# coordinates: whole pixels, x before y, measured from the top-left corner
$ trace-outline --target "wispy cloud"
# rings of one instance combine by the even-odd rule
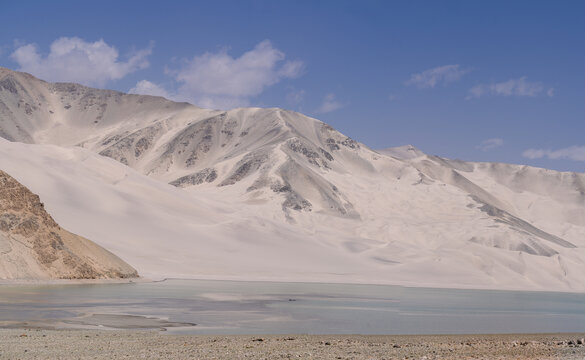
[[[321,113],[326,113],[334,111],[339,109],[343,107],[344,105],[343,103],[339,102],[334,94],[330,94],[326,95],[322,103],[316,111],[316,112]]]
[[[547,96],[552,97],[554,96],[555,89],[553,88],[549,88],[547,91]]]
[[[287,103],[291,106],[297,106],[303,103],[306,94],[306,90],[296,90],[292,89],[286,96],[286,99]]]
[[[503,146],[504,142],[505,141],[501,138],[491,138],[483,141],[476,147],[479,149],[483,151],[487,151]]]
[[[528,81],[526,77],[522,77],[517,79],[511,79],[507,81],[497,83],[476,85],[470,89],[467,99],[481,97],[485,95],[504,96],[511,96],[534,97],[540,95],[544,92],[544,85],[540,82],[534,82]],[[550,88],[547,92],[548,96],[554,96],[554,89]]]
[[[462,69],[459,64],[454,64],[452,65],[446,65],[426,70],[420,73],[412,74],[409,80],[406,81],[406,85],[412,85],[421,88],[432,88],[439,84],[445,84],[459,80],[464,75],[471,71],[468,69]]]
[[[28,72],[43,79],[50,81],[76,82],[92,86],[102,86],[109,81],[122,78],[128,74],[141,69],[147,68],[149,64],[147,58],[152,53],[152,45],[147,48],[136,51],[124,61],[120,60],[118,50],[101,39],[94,42],[88,42],[77,37],[62,37],[52,42],[48,55],[43,57],[35,44],[20,45],[10,56],[19,66],[20,71]]]
[[[568,159],[576,161],[585,161],[585,146],[572,146],[570,147],[564,148],[556,150],[544,149],[529,149],[523,152],[522,156],[526,158],[533,159],[547,158],[552,159]]]
[[[135,87],[129,90],[129,93],[134,94],[149,95],[156,96],[160,96],[164,97],[168,99],[174,99],[174,96],[168,92],[161,86],[146,80],[142,80],[137,83]]]

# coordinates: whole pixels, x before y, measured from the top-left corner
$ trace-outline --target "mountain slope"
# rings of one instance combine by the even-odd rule
[[[115,220],[105,212],[96,212],[86,203],[82,210],[94,214],[93,225],[74,204],[52,196],[44,184],[30,184],[32,189],[47,196],[47,207],[54,203],[63,224],[111,249],[150,276],[246,278],[394,283],[476,287],[555,289],[585,289],[579,277],[585,267],[584,174],[564,173],[513,165],[469,163],[428,156],[411,146],[376,152],[315,119],[287,110],[250,108],[227,111],[208,110],[155,97],[124,94],[72,84],[49,84],[20,73],[0,68],[0,130],[6,139],[37,144],[25,146],[1,141],[0,166],[7,166],[24,181],[41,173],[47,181],[76,189],[78,180],[93,183],[103,194],[112,192],[112,209],[122,218],[131,216],[141,228],[134,229],[117,220],[116,232],[127,235],[111,238],[100,224]],[[80,176],[76,182],[48,168],[45,163],[59,164]],[[105,157],[117,160],[120,166],[113,177],[99,174],[113,169],[111,163],[96,160]],[[123,164],[134,169],[134,182],[127,182]],[[156,206],[178,215],[171,220]],[[150,199],[152,186],[156,186],[156,199]],[[91,159],[92,171],[81,158]],[[52,143],[60,148],[38,145]],[[71,149],[72,144],[87,149]],[[135,247],[142,240],[145,247]]]
[[[30,191],[4,172],[0,170],[0,279],[84,279],[137,277],[136,271],[114,255],[88,240],[73,234],[61,228],[44,209],[44,205],[40,202],[39,197]]]

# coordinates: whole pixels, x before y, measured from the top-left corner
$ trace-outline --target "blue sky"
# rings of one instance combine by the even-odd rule
[[[208,107],[258,106],[291,108],[324,121],[346,134],[374,148],[412,144],[431,154],[466,160],[519,163],[561,170],[585,172],[585,2],[579,1],[156,1],[4,1],[1,6],[0,66],[29,72],[49,81],[71,81],[128,92],[159,94]]]

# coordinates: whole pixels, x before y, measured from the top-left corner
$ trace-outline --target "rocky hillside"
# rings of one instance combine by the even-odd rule
[[[133,268],[111,253],[91,241],[71,233],[61,228],[45,210],[43,204],[38,197],[14,179],[4,172],[0,170],[0,279],[106,279],[136,277],[137,273]]]

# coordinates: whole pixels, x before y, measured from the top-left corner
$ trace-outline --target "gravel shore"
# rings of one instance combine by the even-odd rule
[[[0,329],[0,359],[369,359],[534,359],[585,359],[584,334],[536,334],[401,336],[317,335],[220,336],[170,335],[153,331],[48,330]]]

